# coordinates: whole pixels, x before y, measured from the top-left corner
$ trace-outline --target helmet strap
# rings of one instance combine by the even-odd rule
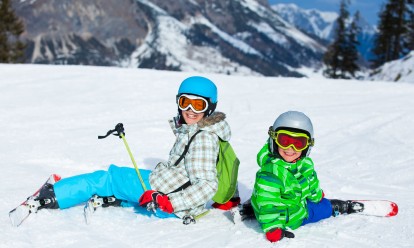
[[[178,108],[177,123],[175,124],[179,125],[186,124],[185,120],[184,119],[182,114],[182,110]]]
[[[211,103],[210,100],[208,100],[209,104],[209,106],[207,110],[205,112],[205,116],[203,117],[207,117],[209,116],[215,111],[217,104],[218,103]]]

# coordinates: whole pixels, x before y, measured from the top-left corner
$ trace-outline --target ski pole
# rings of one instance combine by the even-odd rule
[[[113,130],[109,130],[105,136],[98,136],[98,139],[102,139],[107,137],[111,134],[117,136],[122,139],[130,157],[134,166],[138,177],[145,192],[147,189],[137,166],[134,158],[127,142],[125,136],[124,128],[122,123],[118,123]]]

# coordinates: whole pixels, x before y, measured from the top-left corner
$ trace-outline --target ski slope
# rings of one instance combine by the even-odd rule
[[[217,85],[219,90],[218,110],[226,113],[233,134],[231,142],[241,161],[239,184],[243,202],[251,193],[257,168],[255,156],[266,140],[268,128],[279,114],[288,110],[304,111],[314,122],[316,144],[311,153],[323,189],[328,198],[351,199],[389,199],[399,204],[399,214],[391,219],[358,215],[342,216],[302,227],[294,231],[295,239],[284,239],[275,245],[268,242],[257,224],[253,220],[234,226],[225,212],[214,210],[196,224],[185,226],[177,219],[160,219],[134,213],[133,208],[115,208],[101,209],[94,215],[90,226],[83,222],[83,205],[65,210],[43,210],[32,216],[19,228],[11,227],[7,213],[36,190],[50,174],[57,173],[64,177],[108,168],[109,163],[133,167],[127,152],[121,140],[116,137],[98,140],[96,136],[104,134],[121,121],[125,126],[126,138],[140,168],[152,169],[160,161],[165,161],[175,138],[166,121],[176,114],[175,94],[182,79],[194,74],[187,73],[101,67],[26,65],[10,65],[0,64],[0,97],[0,196],[0,247],[75,247],[79,248],[100,247],[298,247],[414,247],[414,84],[398,83],[331,80],[316,77],[308,79],[285,78],[243,77],[207,74]]]

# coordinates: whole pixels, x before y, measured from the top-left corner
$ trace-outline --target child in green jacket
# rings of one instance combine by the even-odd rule
[[[295,111],[289,111],[280,115],[269,129],[269,139],[257,155],[257,162],[261,168],[257,173],[251,201],[255,215],[269,241],[276,242],[284,237],[293,238],[294,234],[286,230],[289,228],[293,230],[303,225],[316,222],[329,217],[338,213],[349,213],[349,203],[345,201],[326,199],[320,186],[312,159],[308,156],[314,143],[313,128],[312,122],[305,114]]]

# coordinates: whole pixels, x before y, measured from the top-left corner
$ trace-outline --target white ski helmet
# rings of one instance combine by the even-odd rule
[[[302,152],[301,157],[309,156],[312,147],[314,143],[314,139],[313,126],[310,118],[303,113],[298,111],[288,111],[278,116],[274,123],[270,128],[273,131],[284,130],[307,134],[311,140],[310,145]],[[270,136],[269,139],[270,152],[275,156],[279,157],[278,148],[277,150],[277,145],[273,139]]]

